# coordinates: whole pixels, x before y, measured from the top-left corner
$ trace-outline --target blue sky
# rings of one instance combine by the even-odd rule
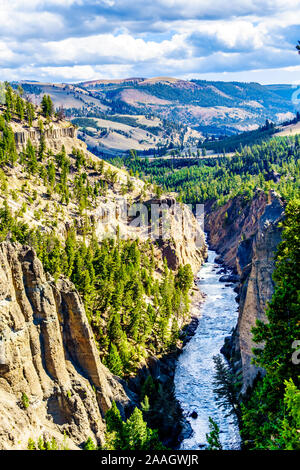
[[[170,76],[189,79],[193,78],[225,80],[258,81],[262,83],[300,83],[300,57],[294,48],[300,36],[300,0],[162,0],[0,0],[0,80],[15,80],[28,79],[59,82],[72,82],[102,78]]]

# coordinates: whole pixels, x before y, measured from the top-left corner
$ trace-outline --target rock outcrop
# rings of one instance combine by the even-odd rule
[[[207,257],[207,248],[204,233],[199,223],[189,207],[183,204],[177,203],[175,197],[168,196],[160,199],[153,198],[145,202],[146,207],[151,207],[151,220],[149,220],[149,228],[151,231],[150,235],[153,240],[156,240],[161,252],[161,256],[167,260],[169,268],[174,270],[178,269],[179,265],[190,264],[193,271],[196,274]],[[154,222],[153,219],[155,212],[159,217],[158,221]],[[144,235],[150,236],[149,232]],[[158,227],[154,228],[155,224]]]
[[[272,275],[275,267],[274,255],[281,240],[281,229],[278,223],[282,220],[284,210],[283,205],[279,198],[273,197],[272,201],[266,207],[259,221],[258,229],[255,235],[249,240],[242,241],[239,247],[237,256],[238,270],[241,276],[242,280],[240,291],[239,318],[237,330],[239,341],[239,347],[243,370],[243,387],[242,392],[246,391],[247,387],[253,383],[259,369],[250,362],[253,356],[252,349],[259,346],[253,342],[251,330],[257,320],[266,321],[266,310],[268,302],[270,301],[274,291],[274,284],[272,279]]]
[[[210,227],[209,236],[212,246],[220,252],[226,264],[235,269],[240,277],[239,296],[239,317],[237,326],[233,335],[227,341],[223,350],[231,361],[236,372],[242,371],[243,380],[242,393],[246,391],[247,387],[252,385],[254,379],[259,371],[264,372],[251,362],[253,355],[252,349],[259,346],[253,342],[251,330],[257,319],[267,321],[265,312],[274,290],[274,284],[272,278],[275,265],[274,256],[281,239],[281,232],[280,223],[284,215],[284,205],[277,193],[271,192],[267,195],[258,190],[252,201],[247,203],[242,214],[241,209],[241,198],[237,197],[207,216],[208,223]],[[226,223],[221,223],[225,216]]]
[[[43,133],[45,140],[46,147],[59,152],[63,142],[67,150],[71,151],[73,143],[73,139],[77,137],[77,130],[72,124],[66,121],[62,121],[45,126]],[[13,121],[11,124],[14,133],[17,150],[21,151],[26,145],[29,139],[30,139],[33,145],[38,148],[39,146],[42,133],[36,122],[34,127],[26,127],[19,122]]]
[[[251,201],[247,202],[243,196],[237,196],[227,201],[224,205],[214,208],[212,203],[207,204],[205,208],[205,229],[209,234],[209,238],[210,246],[219,253],[227,266],[236,271],[237,250],[243,237],[247,239],[255,234],[258,228],[258,222],[264,211],[266,206],[270,202],[270,198],[263,190],[258,190]]]
[[[129,398],[123,386],[102,364],[79,295],[70,281],[66,279],[59,279],[56,283],[50,276],[45,274],[41,263],[32,249],[17,243],[3,242],[0,245],[0,303],[1,307],[0,332],[0,449],[26,448],[29,437],[35,440],[44,435],[55,437],[59,443],[64,439],[64,433],[68,436],[67,445],[71,448],[78,448],[89,436],[99,443],[103,440],[105,428],[103,416],[114,398],[122,410],[129,404]]]

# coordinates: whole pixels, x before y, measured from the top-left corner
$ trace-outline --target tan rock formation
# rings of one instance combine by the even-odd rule
[[[257,232],[258,222],[265,209],[268,202],[268,197],[264,191],[258,190],[250,204],[245,201],[244,197],[238,196],[229,200],[223,205],[215,209],[211,210],[211,203],[206,206],[205,230],[209,232],[209,236],[210,246],[221,255],[226,265],[236,270],[236,259],[238,247],[242,237],[248,238]]]
[[[89,436],[99,443],[103,440],[105,428],[103,416],[114,398],[121,410],[135,402],[135,396],[101,364],[98,351],[79,296],[71,282],[63,278],[55,282],[44,270],[34,251],[30,248],[6,241],[0,244],[0,449],[26,449],[29,437],[36,440],[43,435],[62,441],[66,432],[69,448],[78,448]],[[49,222],[56,221],[56,235],[63,240],[68,229],[75,223],[78,237],[82,235],[81,230],[85,216],[93,228],[98,239],[114,236],[119,228],[121,236],[128,238],[152,239],[156,258],[162,262],[158,264],[157,277],[165,256],[171,268],[176,269],[179,264],[190,263],[194,272],[198,271],[206,255],[206,247],[203,233],[191,211],[187,207],[176,204],[173,196],[156,199],[150,186],[105,162],[101,174],[96,170],[100,160],[88,151],[85,144],[76,138],[76,130],[70,123],[55,121],[49,125],[44,121],[44,132],[47,149],[52,149],[55,155],[64,146],[73,166],[76,162],[71,154],[73,147],[82,149],[89,163],[86,171],[91,185],[106,172],[115,173],[115,182],[110,184],[105,194],[91,200],[84,217],[80,214],[77,201],[73,199],[67,204],[62,204],[60,195],[54,192],[49,199],[46,185],[36,174],[34,178],[28,176],[20,163],[5,168],[5,189],[0,196],[0,203],[6,202],[15,218],[22,212],[22,219],[31,228],[38,227],[41,232],[50,232]],[[166,212],[167,236],[157,240],[152,238],[150,229],[151,220],[143,225],[131,224],[132,219],[122,220],[118,214],[118,204],[132,209],[132,203],[142,201],[146,204],[160,204]],[[37,121],[30,128],[16,120],[11,123],[19,152],[30,138],[34,146],[38,146],[41,135]],[[124,195],[122,186],[127,185],[129,179],[132,183],[133,189]],[[73,181],[74,175],[71,170],[68,182],[70,191],[74,191]],[[30,404],[27,408],[22,397],[27,396]],[[20,211],[25,206],[26,212]]]
[[[150,237],[157,242],[160,252],[161,258],[166,258],[169,268],[174,270],[178,269],[179,265],[190,264],[193,271],[196,274],[207,257],[207,248],[203,231],[199,223],[192,212],[189,207],[184,204],[177,203],[175,198],[170,195],[159,199],[153,198],[146,201],[145,205],[151,208],[151,220],[149,221]],[[153,221],[155,214],[160,216],[156,225]],[[145,237],[149,236],[149,232],[144,234]]]
[[[76,448],[90,436],[99,443],[103,438],[105,427],[103,420],[104,413],[110,407],[112,399],[116,400],[123,408],[129,400],[122,386],[101,363],[85,313],[84,308],[77,292],[70,281],[61,278],[56,284],[45,272],[34,251],[17,243],[1,242],[0,247],[0,304],[1,308],[0,331],[0,449],[26,448],[29,437],[37,440],[40,435],[54,436],[59,442],[63,441],[65,431],[67,437],[67,445],[71,448]],[[28,397],[30,405],[26,408],[22,403],[23,393]]]
[[[177,203],[174,194],[169,194],[159,199],[154,196],[153,188],[146,186],[144,182],[134,177],[129,176],[128,172],[105,162],[103,172],[110,171],[116,174],[116,182],[108,190],[106,196],[99,196],[86,211],[85,216],[79,215],[78,205],[71,200],[66,208],[60,202],[60,196],[53,193],[50,199],[45,196],[47,189],[41,180],[35,181],[33,187],[37,194],[36,199],[28,205],[28,198],[22,189],[23,184],[29,180],[20,165],[16,164],[15,167],[6,170],[7,186],[15,191],[18,195],[18,200],[13,199],[10,194],[0,195],[0,203],[5,199],[9,206],[14,212],[19,211],[25,202],[27,209],[23,217],[25,222],[31,227],[36,226],[45,231],[50,230],[42,220],[37,220],[36,211],[40,210],[51,218],[57,218],[57,228],[56,233],[64,239],[69,227],[76,221],[77,229],[80,235],[80,228],[86,217],[95,230],[95,234],[99,241],[108,237],[115,237],[118,229],[122,238],[146,240],[149,238],[156,243],[156,257],[161,260],[166,257],[170,268],[177,269],[179,264],[191,264],[194,274],[198,271],[206,256],[206,246],[203,232],[190,209],[186,205]],[[87,150],[86,144],[77,138],[77,131],[74,126],[67,121],[54,121],[49,126],[44,118],[39,117],[44,123],[44,132],[46,148],[58,153],[63,145],[74,166],[74,158],[71,154],[73,148],[81,149],[90,161],[99,164],[99,158]],[[153,234],[153,227],[148,219],[146,224],[139,224],[137,220],[133,220],[139,210],[139,204],[143,204],[147,216],[147,206],[159,206],[160,217],[163,211],[165,216],[164,223],[169,227],[158,241],[157,234]],[[31,128],[14,119],[10,124],[14,132],[18,152],[24,147],[29,138],[34,146],[38,147],[41,135],[37,120],[33,124]],[[128,180],[132,182],[133,190],[124,196],[121,185],[126,185]],[[87,174],[91,184],[101,176],[91,169]],[[56,209],[60,205],[61,213]],[[70,182],[74,175],[70,174]],[[75,190],[70,186],[70,192]]]
[[[52,123],[49,125],[44,124],[44,129],[43,134],[44,134],[46,146],[54,151],[59,151],[64,143],[67,151],[71,151],[74,144],[73,139],[77,137],[77,130],[72,124],[66,121]],[[41,132],[36,121],[32,127],[25,126],[19,122],[15,121],[11,121],[11,126],[14,132],[17,150],[22,150],[26,145],[29,139],[30,139],[33,145],[37,147],[39,146],[41,136]],[[78,141],[79,146],[85,146]]]

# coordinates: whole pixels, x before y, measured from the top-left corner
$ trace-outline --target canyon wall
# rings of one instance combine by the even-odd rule
[[[127,408],[131,409],[137,404],[135,392],[131,391],[100,362],[99,355],[80,297],[70,281],[62,277],[55,281],[44,269],[35,252],[30,247],[11,242],[7,240],[0,244],[0,449],[26,449],[29,437],[36,442],[42,436],[48,439],[54,437],[61,446],[66,439],[68,448],[80,448],[89,436],[99,444],[103,443],[105,430],[104,415],[114,399],[124,416]],[[13,217],[20,217],[31,228],[37,227],[41,232],[51,232],[51,222],[55,221],[55,233],[62,241],[71,226],[75,225],[78,237],[84,238],[84,222],[88,221],[98,240],[115,235],[120,229],[120,236],[131,239],[152,240],[155,258],[159,261],[155,275],[160,277],[165,257],[170,268],[176,270],[180,264],[190,263],[194,273],[198,271],[206,256],[206,246],[203,232],[189,208],[176,202],[172,194],[156,198],[152,187],[105,162],[102,170],[98,173],[99,159],[87,151],[85,144],[76,138],[76,130],[67,123],[56,122],[45,130],[46,147],[54,152],[60,151],[63,144],[70,158],[71,169],[68,181],[69,191],[73,191],[75,157],[71,153],[73,147],[82,149],[89,163],[85,169],[89,182],[93,184],[106,174],[115,174],[114,182],[108,184],[107,191],[91,200],[84,214],[80,213],[77,201],[72,199],[66,204],[61,202],[61,196],[53,192],[49,198],[48,189],[41,178],[32,179],[18,161],[13,167],[5,166],[5,184],[7,189],[0,194],[1,205],[5,202],[10,209]],[[165,223],[164,237],[152,237],[151,216],[145,225],[133,223],[131,218],[122,220],[119,215],[117,205],[124,205],[128,211],[133,203],[142,203],[147,207],[154,205],[159,206],[159,213],[166,216],[158,222],[158,228]],[[30,141],[38,147],[41,134],[36,123],[31,129],[15,120],[12,124],[18,152]],[[130,179],[133,189],[125,194],[123,190]]]
[[[284,209],[283,202],[277,194],[272,191],[267,195],[262,191],[258,190],[251,201],[245,203],[241,197],[237,197],[227,202],[225,206],[219,207],[207,214],[207,227],[211,245],[221,256],[225,263],[237,272],[240,278],[238,301],[239,301],[239,313],[238,324],[231,338],[226,341],[223,351],[231,361],[235,372],[242,372],[242,394],[246,391],[248,386],[252,385],[254,379],[259,371],[264,372],[252,363],[253,354],[252,349],[259,346],[253,342],[251,328],[255,326],[256,320],[267,321],[265,312],[274,290],[272,275],[275,265],[274,256],[281,239],[281,231],[280,224],[284,215]]]
[[[210,246],[220,255],[227,266],[236,271],[237,271],[237,251],[242,238],[248,239],[254,235],[258,228],[258,222],[264,211],[266,206],[270,200],[271,195],[266,195],[264,191],[258,190],[251,201],[246,201],[243,196],[238,196],[228,200],[224,205],[214,208],[212,201],[205,206],[205,229],[209,234],[209,238]]]
[[[0,302],[1,306],[0,329],[0,449],[20,448],[25,450],[29,438],[37,440],[39,436],[53,436],[61,443],[66,432],[67,444],[70,448],[78,448],[89,436],[99,443],[103,441],[105,427],[103,419],[104,414],[111,405],[111,401],[115,400],[123,410],[129,403],[129,398],[122,384],[102,365],[82,303],[77,292],[71,282],[62,278],[55,282],[50,276],[45,274],[41,263],[32,249],[17,243],[4,242],[0,243]],[[27,407],[24,397],[28,397],[29,402]]]

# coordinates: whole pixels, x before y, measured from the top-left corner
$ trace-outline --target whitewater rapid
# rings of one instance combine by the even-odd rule
[[[209,417],[213,418],[218,424],[220,428],[220,438],[223,448],[232,450],[240,448],[240,439],[238,426],[233,416],[227,418],[225,411],[217,407],[213,387],[214,367],[213,356],[219,354],[224,342],[225,337],[229,335],[237,322],[238,310],[235,298],[234,285],[227,286],[219,281],[220,275],[216,272],[221,268],[216,266],[215,262],[216,252],[209,250],[207,262],[200,268],[198,285],[201,292],[206,294],[205,300],[199,308],[199,322],[195,334],[184,348],[178,359],[175,374],[175,394],[182,408],[184,415],[192,427],[192,435],[182,441],[180,448],[184,450],[193,449],[203,449],[207,446],[206,435],[209,431]],[[190,416],[193,411],[198,415],[195,419]]]

